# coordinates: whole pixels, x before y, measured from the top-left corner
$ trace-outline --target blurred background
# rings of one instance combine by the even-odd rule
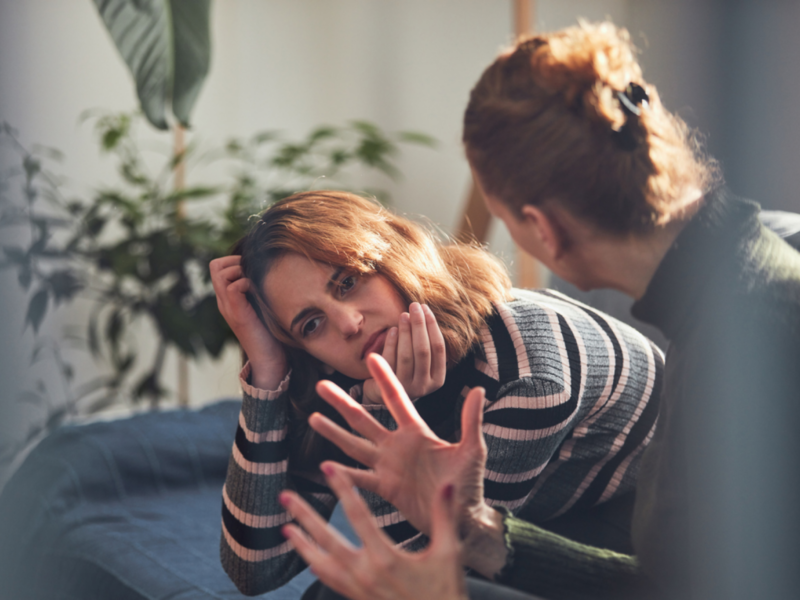
[[[280,132],[281,140],[302,140],[322,126],[341,128],[336,135],[355,135],[393,144],[378,168],[356,161],[342,177],[345,187],[370,192],[377,190],[395,210],[432,223],[447,233],[455,233],[469,193],[470,176],[460,143],[461,119],[471,86],[500,49],[514,39],[514,3],[510,0],[228,0],[212,3],[210,13],[211,63],[184,139],[194,158],[186,160],[185,186],[202,199],[188,214],[214,221],[241,184],[242,149],[256,132]],[[658,87],[664,104],[704,133],[708,150],[720,160],[730,188],[771,208],[800,211],[798,192],[800,148],[800,78],[799,3],[791,0],[539,0],[531,3],[531,26],[540,31],[608,18],[627,28],[640,51],[645,78]],[[118,117],[138,109],[135,85],[91,0],[2,0],[0,7],[0,115],[15,139],[2,147],[4,174],[17,173],[4,184],[4,195],[19,194],[24,181],[23,154],[42,145],[59,151],[37,150],[65,198],[84,198],[83,215],[103,190],[118,189],[125,148],[107,136],[129,136],[146,167],[157,173],[169,161],[175,142],[173,133],[158,131],[140,118]],[[112,356],[113,318],[62,280],[61,297],[51,294],[45,310],[32,306],[37,285],[25,285],[10,249],[0,276],[0,447],[4,451],[0,485],[22,456],[20,452],[54,423],[92,413],[112,415],[177,405],[180,371],[176,344],[164,347],[157,386],[131,374],[147,372],[151,358],[159,353],[159,329],[144,317],[126,330],[127,346],[136,346],[136,361],[127,367],[131,385],[114,388],[117,397],[79,396],[83,386],[109,372],[125,355]],[[220,339],[208,343],[218,356],[199,348],[184,365],[183,395],[189,406],[197,407],[219,398],[237,396],[240,359],[236,345]],[[516,252],[501,226],[491,227],[487,243],[516,272]],[[2,229],[2,247],[30,244],[36,233]],[[94,316],[99,320],[101,343],[93,358],[87,327]],[[302,190],[300,179],[289,177],[269,190]],[[126,231],[118,226],[103,233],[112,240]],[[221,199],[212,192],[216,186],[229,186]]]

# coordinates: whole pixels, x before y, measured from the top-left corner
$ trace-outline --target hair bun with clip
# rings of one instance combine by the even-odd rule
[[[624,91],[618,91],[616,94],[622,109],[626,116],[626,121],[620,130],[615,132],[615,138],[620,148],[626,151],[632,151],[636,148],[637,144],[633,129],[633,122],[637,120],[642,114],[642,105],[647,105],[649,102],[649,96],[643,87],[638,84],[630,82]]]

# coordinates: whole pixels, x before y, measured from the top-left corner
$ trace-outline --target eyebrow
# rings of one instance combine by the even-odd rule
[[[296,325],[301,321],[309,314],[317,309],[313,307],[308,307],[303,309],[295,316],[290,325],[290,331],[293,331]],[[339,277],[340,277],[344,269],[343,267],[337,267],[326,285],[326,290],[330,291],[333,286],[337,285]]]

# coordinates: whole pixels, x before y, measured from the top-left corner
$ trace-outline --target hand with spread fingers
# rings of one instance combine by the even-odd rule
[[[437,489],[430,514],[431,543],[423,552],[409,553],[397,548],[392,540],[378,527],[364,501],[354,488],[345,468],[334,463],[324,463],[323,468],[328,484],[338,497],[349,520],[364,546],[356,548],[322,518],[297,493],[286,491],[281,494],[280,501],[305,531],[294,525],[284,526],[283,533],[324,584],[351,600],[466,600],[465,580],[459,554],[461,546],[456,528],[456,514],[452,483]]]
[[[457,443],[449,443],[437,437],[419,415],[387,363],[379,355],[368,356],[368,366],[398,427],[395,431],[389,431],[376,421],[365,409],[330,381],[321,381],[317,387],[318,393],[342,415],[351,427],[363,437],[352,434],[319,413],[312,414],[309,424],[320,434],[338,446],[348,455],[370,469],[366,470],[343,467],[358,487],[374,492],[398,508],[413,526],[428,535],[432,531],[430,507],[442,481],[450,480],[458,482],[456,504],[458,508],[458,526],[463,535],[475,521],[495,512],[485,504],[483,496],[483,479],[486,456],[486,447],[481,431],[484,397],[484,389],[474,388],[467,396],[462,412],[462,439]]]
[[[434,315],[429,306],[413,302],[409,308],[409,312],[402,314],[397,327],[390,330],[387,336],[382,356],[395,373],[409,397],[415,399],[431,393],[442,387],[446,377],[446,348],[445,341]],[[383,402],[380,387],[373,377],[364,382],[363,394],[365,403],[379,404]]]

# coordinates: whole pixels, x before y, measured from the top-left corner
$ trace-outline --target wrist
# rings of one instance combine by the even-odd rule
[[[504,515],[482,502],[478,506],[470,510],[461,528],[461,533],[463,553],[462,558],[464,565],[473,569],[491,580],[501,571],[507,561],[508,551],[505,541]]]
[[[254,387],[263,390],[273,390],[277,389],[288,373],[289,368],[287,360],[261,360],[248,357],[250,364],[250,384]]]

